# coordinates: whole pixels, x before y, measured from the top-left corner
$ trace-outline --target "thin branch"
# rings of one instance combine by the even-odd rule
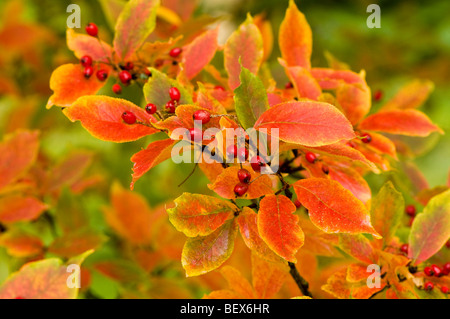
[[[290,268],[290,274],[296,283],[300,290],[304,296],[307,296],[312,298],[312,294],[308,291],[309,286],[308,282],[301,276],[297,269],[295,264],[291,262],[287,262]]]

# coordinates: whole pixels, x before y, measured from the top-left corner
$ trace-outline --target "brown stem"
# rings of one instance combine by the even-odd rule
[[[287,262],[290,268],[290,274],[296,283],[300,290],[304,296],[307,296],[312,298],[312,296],[308,289],[309,285],[307,281],[301,276],[297,269],[295,264],[291,262]]]

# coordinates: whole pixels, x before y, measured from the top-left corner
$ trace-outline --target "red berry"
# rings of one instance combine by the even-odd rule
[[[237,147],[234,143],[233,145],[229,145],[226,150],[227,156],[231,158],[235,158],[237,155]]]
[[[290,89],[294,87],[293,86],[292,82],[287,82],[289,83],[286,83],[285,87],[286,89]]]
[[[182,49],[178,47],[174,48],[169,52],[169,54],[171,57],[176,57],[180,55],[182,51]]]
[[[424,288],[429,291],[433,290],[434,286],[435,285],[431,282],[427,282],[424,284]]]
[[[442,286],[441,288],[441,292],[445,294],[448,294],[449,292],[449,288],[445,286]]]
[[[116,85],[115,83],[112,87],[112,91],[116,94],[121,94],[122,90],[121,86],[120,85],[116,83]]]
[[[91,57],[87,55],[86,55],[82,57],[81,56],[80,62],[82,66],[86,67],[91,66],[93,61]]]
[[[311,163],[313,163],[311,164],[315,163],[316,159],[317,159],[315,154],[311,152],[307,152],[305,155],[306,160]]]
[[[251,175],[249,171],[245,169],[240,169],[237,174],[240,181],[241,182],[247,184],[249,183],[251,179]]]
[[[434,275],[434,276],[439,277],[443,275],[442,270],[440,267],[434,264],[432,265],[431,266],[432,271],[433,269]]]
[[[372,140],[372,138],[370,134],[366,133],[365,133],[361,135],[361,141],[364,143],[370,143]]]
[[[254,171],[256,172],[260,172],[261,168],[262,167],[266,165],[265,161],[259,156],[256,156],[252,158],[250,162],[251,162],[251,166]]]
[[[127,85],[131,82],[132,78],[132,77],[131,73],[125,70],[119,72],[119,79],[123,84]]]
[[[157,106],[155,104],[149,103],[147,104],[145,109],[148,114],[152,114],[156,113],[157,109]]]
[[[174,102],[172,101],[170,101],[166,103],[165,107],[168,113],[175,113],[176,106]]]
[[[134,67],[134,63],[130,61],[126,63],[124,67],[126,70],[132,70]]]
[[[447,262],[447,263],[443,265],[442,270],[443,274],[446,275],[450,274],[450,262]]]
[[[379,101],[381,100],[383,96],[383,92],[381,90],[377,90],[374,94],[374,99],[375,101]]]
[[[193,113],[193,119],[197,121],[201,121],[203,125],[209,122],[211,118],[211,114],[208,111],[204,110],[198,110]]]
[[[94,68],[91,66],[89,66],[85,68],[84,71],[84,77],[88,79],[89,78],[93,75],[94,71]]]
[[[234,194],[235,192],[236,196],[240,196],[244,195],[247,191],[248,189],[248,185],[243,183],[238,183],[234,188]]]
[[[126,111],[122,114],[122,118],[125,123],[130,124],[135,124],[136,122],[136,117],[134,113],[127,111]]]
[[[108,75],[107,71],[102,69],[97,71],[96,75],[98,79],[98,80],[103,81],[105,81],[107,79]]]
[[[294,201],[294,203],[296,207],[296,208],[300,208],[302,206],[300,201],[297,199]]]
[[[89,34],[91,36],[97,36],[98,32],[98,27],[93,23],[89,23],[86,27],[85,29],[88,35]]]
[[[191,141],[196,141],[194,142],[201,141],[202,139],[202,135],[203,133],[201,129],[197,128],[190,128],[189,131],[189,133]]]
[[[434,274],[434,273],[431,267],[428,266],[424,268],[424,273],[428,276],[433,276]]]
[[[225,88],[223,86],[217,85],[213,88],[217,90],[225,91]]]
[[[169,89],[169,93],[170,97],[173,101],[177,101],[177,103],[180,99],[181,95],[180,96],[180,92],[177,87],[172,87]]]
[[[410,204],[412,205],[407,205],[405,209],[406,214],[407,214],[412,217],[414,217],[416,213],[416,209],[414,205]]]
[[[409,246],[408,244],[404,244],[400,247],[400,251],[405,254],[408,254]]]
[[[249,153],[248,149],[246,147],[242,147],[237,150],[237,155],[238,159],[242,162],[244,162],[248,159]]]
[[[323,174],[324,173],[328,175],[329,174],[329,170],[328,166],[324,165],[322,167]]]

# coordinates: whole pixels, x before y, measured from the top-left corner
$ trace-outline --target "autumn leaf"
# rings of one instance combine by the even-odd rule
[[[103,275],[114,280],[124,283],[137,282],[141,282],[145,280],[147,275],[144,270],[134,263],[128,260],[117,259],[115,260],[109,260],[99,261],[94,263],[93,267]]]
[[[419,111],[411,109],[405,110],[395,110],[378,112],[364,119],[359,126],[360,129],[367,130],[381,131],[387,133],[414,136],[420,136],[424,137],[435,131],[442,133],[443,132],[438,126],[434,125],[426,115]]]
[[[37,156],[39,147],[39,131],[17,131],[17,132],[4,136],[3,140],[0,144],[0,189],[13,182],[28,170],[35,160]]]
[[[111,201],[112,207],[105,207],[103,210],[107,223],[123,238],[133,244],[147,244],[151,242],[152,238],[152,234],[151,232],[153,219],[151,210],[143,196],[137,193],[126,190],[117,182],[112,185],[111,194]]]
[[[152,75],[144,86],[143,90],[146,102],[149,103],[155,104],[160,111],[164,110],[166,104],[170,99],[169,91],[171,87],[175,87],[179,89],[180,93],[180,99],[178,104],[193,104],[192,98],[188,91],[175,80],[170,78],[165,74],[153,68],[149,68]]]
[[[245,277],[235,268],[231,266],[225,266],[220,269],[220,272],[227,282],[230,289],[240,296],[241,299],[252,299],[256,297],[254,293],[253,288]]]
[[[398,192],[390,181],[382,186],[376,197],[372,200],[371,211],[371,220],[375,229],[383,238],[383,246],[389,245],[395,234],[396,230],[400,224],[404,211],[404,199],[400,192]]]
[[[417,215],[414,220],[409,237],[409,250],[408,254],[409,258],[414,259],[418,263],[426,260],[435,254],[447,241],[450,237],[450,189],[432,198],[428,204],[424,209],[423,213]]]
[[[229,199],[233,199],[237,198],[233,188],[239,183],[239,180],[237,174],[241,168],[238,166],[230,166],[224,170],[218,175],[213,184],[208,184],[208,188],[212,190],[222,197]],[[267,175],[254,172],[250,165],[244,165],[244,168],[250,172],[252,181],[248,186],[247,192],[239,198],[250,199],[254,199],[274,192],[272,188],[272,179]]]
[[[0,198],[0,222],[7,224],[22,221],[31,221],[37,219],[48,207],[48,206],[36,198],[31,196],[17,195],[14,195]]]
[[[121,60],[128,60],[142,45],[155,28],[156,22],[156,12],[160,2],[159,0],[130,0],[124,7],[117,20],[115,27],[115,35],[113,43],[114,50]]]
[[[246,21],[240,25],[238,29],[229,37],[224,47],[224,65],[229,77],[228,81],[229,87],[233,90],[239,86],[240,82],[239,78],[241,70],[241,65],[249,70],[251,73],[256,74],[262,62],[263,56],[263,45],[261,33],[253,21],[249,14]]]
[[[206,65],[211,61],[215,54],[218,47],[217,39],[218,35],[218,28],[207,31],[197,37],[189,44],[183,48],[183,56],[184,72],[187,78],[190,79],[194,78],[204,67]]]
[[[340,234],[339,239],[339,247],[346,253],[360,261],[364,262],[368,264],[373,264],[378,262],[378,258],[377,254],[375,250],[371,245],[370,241],[365,237],[361,234]]]
[[[78,98],[88,95],[95,95],[105,84],[105,82],[99,81],[95,75],[87,79],[84,75],[83,66],[80,64],[64,64],[55,69],[52,74],[50,80],[50,87],[54,92],[47,102],[47,109],[50,109],[54,105],[65,107],[71,106]],[[98,68],[94,66],[94,74]],[[106,69],[110,69],[107,66]]]
[[[158,132],[158,130],[152,127],[150,123],[156,122],[156,119],[140,108],[127,100],[105,96],[83,96],[76,101],[71,107],[64,109],[64,114],[73,122],[79,120],[84,128],[95,137],[102,140],[122,143],[136,140],[148,135]],[[133,124],[126,124],[122,119],[122,115],[125,111],[133,113],[139,123]]]
[[[238,216],[237,221],[241,235],[244,241],[248,248],[256,253],[260,257],[267,260],[276,262],[282,259],[272,251],[261,237],[258,230],[257,223],[257,219],[258,215],[251,209],[245,206],[242,211]]]
[[[348,233],[352,234],[363,233],[368,233],[378,237],[380,236],[371,225],[370,220],[370,215],[363,203],[355,197],[347,190],[341,186],[338,182],[331,180],[319,178],[309,178],[297,181],[293,185],[296,193],[301,204],[307,208],[309,213],[310,218],[314,225],[328,233]]]
[[[255,292],[258,299],[270,299],[280,290],[288,276],[289,272],[289,269],[286,264],[272,262],[261,258],[254,254],[252,254],[252,284]]]
[[[267,110],[269,107],[267,95],[265,88],[262,82],[259,78],[244,67],[242,67],[239,79],[241,84],[234,91],[234,97],[236,113],[240,122],[244,129],[252,127],[263,112]]]
[[[90,56],[94,61],[99,61],[108,62],[108,58],[111,58],[112,54],[112,50],[111,46],[95,37],[85,34],[76,33],[74,29],[68,28],[66,34],[67,46],[70,50],[74,52],[75,56],[80,59],[82,57],[86,55]]]
[[[19,271],[11,275],[3,284],[0,288],[0,299],[15,299],[19,297],[23,299],[76,299],[78,294],[78,288],[70,288],[67,283],[71,273],[67,272],[67,266],[72,264],[79,265],[94,251],[90,250],[70,260],[64,265],[59,258],[51,258],[25,264]]]
[[[182,265],[186,272],[186,277],[197,276],[209,272],[221,266],[230,256],[234,248],[234,242],[237,232],[237,227],[234,220],[230,220],[207,236],[201,237],[188,238],[183,249],[182,256]]]
[[[397,92],[395,96],[388,101],[384,106],[383,104],[382,110],[405,109],[409,109],[416,108],[422,105],[427,99],[429,95],[434,89],[434,85],[431,81],[425,80],[415,79],[404,86]]]
[[[133,168],[132,181],[130,187],[132,190],[136,181],[153,167],[170,158],[173,146],[178,142],[170,139],[166,139],[164,140],[156,141],[149,144],[146,149],[142,150],[135,154],[131,157],[131,161],[134,163]]]
[[[361,175],[358,171],[350,167],[345,167],[333,166],[329,171],[328,175],[331,179],[336,181],[340,183],[343,187],[350,191],[354,196],[364,203],[367,203],[371,198],[371,191],[369,186],[365,179]]]
[[[42,240],[37,236],[31,233],[15,228],[0,235],[0,247],[4,247],[9,255],[19,258],[23,258],[27,257],[36,256],[42,253],[44,248],[44,244]]]
[[[316,147],[336,143],[342,140],[348,140],[355,137],[352,126],[342,113],[341,113],[333,106],[327,103],[311,101],[305,101],[282,103],[272,107],[261,115],[255,124],[255,128],[259,130],[264,128],[269,129],[278,128],[280,140],[290,143],[298,144],[306,146]]]
[[[314,100],[318,99],[322,92],[322,91],[318,83],[307,68],[300,66],[288,66],[285,60],[279,59],[280,64],[284,67],[286,73],[294,87],[297,93],[298,98],[306,98]]]
[[[280,26],[279,33],[279,44],[282,56],[289,66],[299,66],[308,69],[310,68],[310,61],[312,50],[312,34],[311,29],[304,15],[298,9],[293,0],[290,0],[288,8],[284,19]]]
[[[167,210],[170,222],[174,225],[177,230],[183,232],[187,237],[205,236],[209,235],[224,224],[228,220],[234,217],[234,213],[239,209],[235,205],[227,201],[210,196],[197,194],[184,193],[174,201],[176,206],[173,208]]]
[[[281,195],[266,195],[260,202],[260,208],[258,214],[257,223],[258,231],[261,237],[274,252],[288,261],[296,263],[295,253],[302,247],[304,241],[304,235],[302,230],[298,224],[298,216],[292,214],[296,211],[296,207],[288,197]]]
[[[103,244],[108,238],[102,234],[94,232],[95,231],[84,229],[75,230],[70,233],[62,235],[63,236],[57,238],[52,242],[48,248],[48,251],[59,256],[68,258],[76,256],[88,250],[92,249],[94,250]]]

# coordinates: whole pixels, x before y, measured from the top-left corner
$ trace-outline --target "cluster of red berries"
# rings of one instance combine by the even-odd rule
[[[448,262],[442,266],[442,268],[438,266],[435,264],[433,264],[424,268],[424,272],[426,276],[433,277],[431,276],[439,277],[450,274],[450,262]],[[429,291],[433,290],[434,289],[434,285],[431,281],[427,281],[424,285],[424,288]],[[442,293],[447,294],[450,292],[449,288],[446,286],[441,286],[440,289]]]
[[[85,78],[89,79],[94,73],[93,62],[92,56],[86,55],[82,57],[81,56],[80,62],[84,69],[83,73]],[[98,27],[93,23],[89,23],[86,27],[86,31],[90,36],[97,37],[98,33]],[[96,72],[96,76],[99,81],[104,81],[106,80],[108,76],[108,72],[104,69],[100,69]]]
[[[234,193],[238,196],[243,196],[248,190],[249,184],[251,179],[251,175],[249,171],[245,169],[240,169],[237,174],[238,178],[240,182],[234,187]]]
[[[170,101],[166,103],[165,108],[168,113],[175,113],[175,111],[177,104],[179,101],[181,97],[181,95],[179,89],[175,87],[171,87],[169,90]]]

